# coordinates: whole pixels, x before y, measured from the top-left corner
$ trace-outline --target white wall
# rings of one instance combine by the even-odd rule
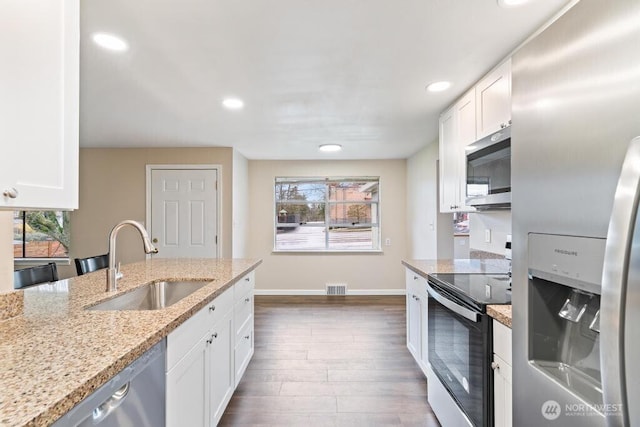
[[[13,291],[13,272],[14,268],[13,245],[13,211],[0,211],[0,293]]]
[[[444,259],[453,257],[453,237],[452,214],[440,214],[438,203],[438,170],[437,165],[439,153],[438,141],[434,141],[407,160],[407,225],[408,257],[412,259]]]
[[[470,237],[470,250],[478,250],[504,255],[505,244],[507,234],[511,234],[511,210],[499,211],[479,213],[469,213]],[[485,242],[485,229],[491,229],[491,243]]]
[[[233,177],[232,190],[232,258],[243,258],[247,257],[248,234],[249,196],[249,165],[248,160],[234,148],[233,153],[233,169],[232,173]]]
[[[249,258],[263,258],[263,263],[256,271],[256,287],[258,292],[272,291],[287,294],[324,294],[326,283],[347,283],[349,291],[377,294],[404,292],[404,270],[400,262],[407,255],[406,226],[406,160],[322,161],[275,161],[249,160],[249,169]],[[303,253],[293,254],[273,253],[274,231],[274,180],[276,176],[310,177],[315,176],[380,176],[380,198],[382,253],[374,254],[352,253]],[[391,238],[391,246],[383,246],[386,238]]]

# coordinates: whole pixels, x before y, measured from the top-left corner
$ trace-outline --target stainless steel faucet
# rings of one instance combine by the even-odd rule
[[[143,241],[145,254],[156,253],[159,251],[150,241],[147,231],[141,223],[131,220],[124,220],[116,225],[111,231],[109,237],[109,264],[107,275],[107,285],[106,292],[117,291],[117,280],[122,277],[119,267],[115,265],[116,261],[116,238],[119,230],[128,225],[132,226],[139,231]]]

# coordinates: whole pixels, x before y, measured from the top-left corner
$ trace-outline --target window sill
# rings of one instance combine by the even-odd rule
[[[374,250],[281,250],[273,249],[271,253],[275,255],[305,255],[303,254],[319,255],[323,254],[330,255],[334,254],[339,255],[353,254],[354,255],[380,255],[384,253],[382,249]]]
[[[14,258],[14,265],[42,265],[47,264],[53,262],[57,265],[70,265],[71,263],[70,258]]]

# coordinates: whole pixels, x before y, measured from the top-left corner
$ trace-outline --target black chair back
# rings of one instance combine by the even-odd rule
[[[49,282],[53,282],[58,280],[58,275],[57,268],[55,263],[50,263],[48,264],[14,271],[14,288],[19,289],[38,284]]]
[[[82,275],[101,269],[108,268],[108,254],[95,256],[84,258],[75,258],[75,263],[77,274],[78,276]]]

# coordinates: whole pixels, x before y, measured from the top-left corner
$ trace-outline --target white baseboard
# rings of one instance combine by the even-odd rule
[[[326,296],[326,290],[287,289],[254,289],[254,295],[264,295],[299,296]],[[399,295],[406,295],[405,289],[366,289],[362,290],[358,289],[357,290],[347,289],[347,296],[376,296]]]

